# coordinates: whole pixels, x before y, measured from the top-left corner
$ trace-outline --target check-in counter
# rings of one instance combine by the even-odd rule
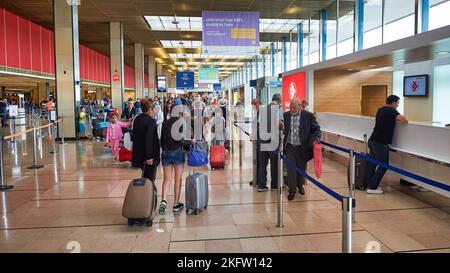
[[[407,124],[397,123],[391,148],[390,159],[390,165],[445,184],[450,186],[450,128],[439,124],[424,123],[416,122],[411,122]],[[316,116],[323,133],[323,141],[360,152],[364,152],[364,134],[370,137],[375,124],[375,119],[372,117],[352,115],[336,113],[317,113]],[[399,177],[413,183],[444,195],[450,198],[450,193],[440,189],[406,177],[399,175]]]

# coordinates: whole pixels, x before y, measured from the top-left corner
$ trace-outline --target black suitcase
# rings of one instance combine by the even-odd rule
[[[367,187],[369,162],[359,158],[355,158],[355,189],[361,190],[365,190]],[[364,135],[365,155],[369,156],[368,152],[367,135]],[[349,162],[347,172],[348,184],[350,189],[351,189],[350,176],[350,160]]]

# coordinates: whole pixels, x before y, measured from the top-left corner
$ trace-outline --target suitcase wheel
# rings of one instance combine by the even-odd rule
[[[146,223],[147,226],[151,227],[153,225],[153,221],[151,220],[147,220]]]
[[[129,219],[128,220],[128,226],[133,226],[134,222],[133,220]]]
[[[197,215],[200,213],[200,210],[196,209],[195,211],[194,209],[194,214]]]

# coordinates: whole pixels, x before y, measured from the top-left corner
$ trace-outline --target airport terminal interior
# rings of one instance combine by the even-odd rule
[[[2,0],[0,4],[0,141],[0,253],[372,253],[450,253],[450,65],[450,0],[273,0],[28,0],[24,1]],[[271,103],[285,115],[271,124],[283,135],[287,128],[298,126],[282,136],[287,143],[282,150],[261,151],[260,115]],[[187,107],[183,117],[195,119],[200,108],[200,136],[183,145],[169,137],[166,128],[177,117],[167,109],[177,106]],[[381,156],[374,130],[390,131],[392,140],[383,144],[385,158]],[[157,173],[137,182],[143,173],[135,163],[141,152],[146,166]],[[388,169],[378,188],[372,188],[371,167],[377,172]],[[207,132],[207,124],[224,119],[224,140],[218,138],[221,126]],[[148,156],[148,150],[162,152],[158,167]],[[382,109],[397,113],[388,123],[382,123]],[[305,167],[291,160],[292,155],[303,162],[310,150],[312,158]],[[146,216],[127,216],[130,209],[148,211]],[[208,162],[194,164],[196,154],[204,156]],[[173,181],[174,173],[181,174],[181,186]],[[202,189],[201,179],[206,179],[206,194]],[[144,129],[145,141],[138,142]],[[296,183],[304,177],[303,188]]]

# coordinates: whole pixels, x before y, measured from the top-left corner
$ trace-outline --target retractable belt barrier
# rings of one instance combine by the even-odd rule
[[[37,131],[48,127],[51,131],[51,135],[53,140],[53,150],[49,153],[56,153],[56,128],[57,124],[61,122],[61,125],[63,125],[63,119],[61,118],[57,120],[46,125],[39,126],[35,126],[32,128],[20,132],[5,136],[0,136],[0,191],[4,191],[13,188],[13,186],[5,184],[4,175],[3,149],[3,144],[4,140],[9,140],[14,141],[14,139],[20,136],[25,135],[28,133],[33,132],[33,165],[27,168],[32,169],[38,169],[44,167],[43,165],[39,165],[37,161]],[[64,131],[62,126],[62,139],[64,139]]]
[[[445,184],[425,177],[407,171],[379,161],[365,155],[352,151],[355,157],[366,161],[373,164],[392,171],[404,176],[405,176],[429,185],[446,191],[450,191],[450,185]],[[328,143],[321,141],[322,144],[345,153],[351,154],[352,150],[351,150]]]
[[[450,185],[447,185],[437,181],[415,174],[408,171],[404,170],[398,168],[382,162],[378,161],[374,159],[361,154],[354,152],[356,153],[354,153],[356,157],[383,168],[388,169],[395,172],[399,174],[416,180],[429,185],[446,191],[450,191]]]
[[[283,227],[282,219],[283,215],[282,188],[283,190],[282,183],[282,162],[284,161],[299,174],[306,178],[322,190],[334,198],[342,204],[342,253],[352,253],[352,229],[353,217],[355,205],[355,201],[354,196],[343,196],[329,188],[324,185],[317,180],[308,175],[305,171],[301,170],[296,164],[291,161],[282,153],[273,151],[272,153],[276,153],[280,157],[279,164],[278,173],[279,181],[278,190],[279,192],[277,216],[278,216],[278,220],[277,227]],[[332,148],[343,151],[351,151],[340,147],[326,143]],[[251,135],[243,129],[235,122],[234,125],[248,135]]]

